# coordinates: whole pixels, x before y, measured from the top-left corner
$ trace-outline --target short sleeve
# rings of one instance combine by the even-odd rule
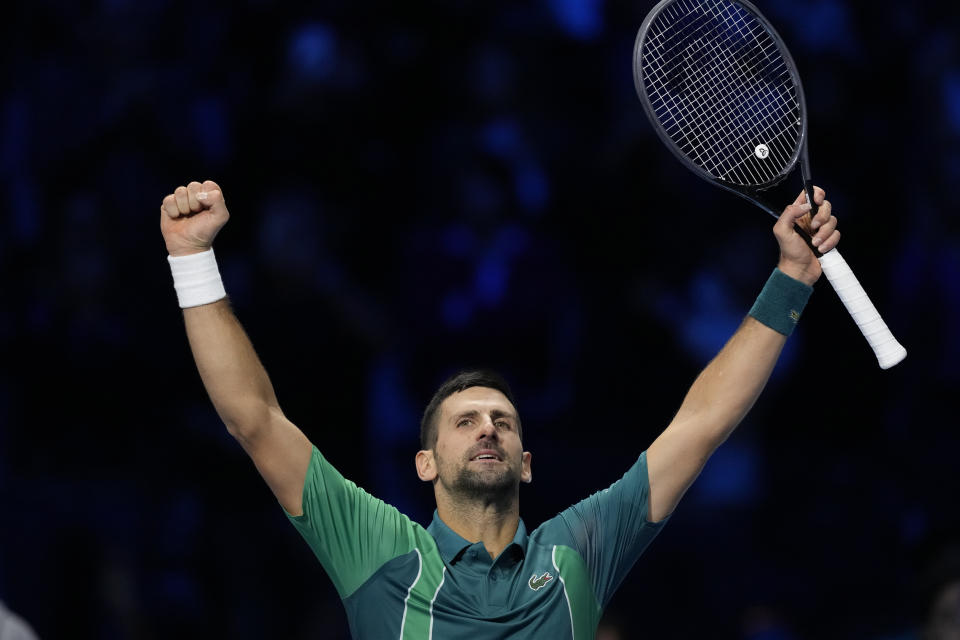
[[[570,546],[579,554],[586,564],[598,603],[604,608],[635,562],[662,528],[666,520],[655,523],[648,522],[649,482],[645,451],[623,477],[608,488],[596,493],[565,510],[541,526],[545,541]]]
[[[308,544],[332,580],[341,598],[347,598],[387,561],[414,549],[413,523],[395,508],[374,497],[341,475],[314,446],[303,489],[302,502],[303,514],[299,516],[286,515]]]

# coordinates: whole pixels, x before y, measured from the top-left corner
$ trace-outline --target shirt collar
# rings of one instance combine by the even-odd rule
[[[427,530],[436,541],[440,554],[444,562],[449,564],[466,548],[473,544],[452,530],[444,523],[435,509],[433,519]],[[527,531],[523,520],[519,519],[516,533],[512,542],[504,551],[517,544],[521,552],[525,554],[527,543]]]

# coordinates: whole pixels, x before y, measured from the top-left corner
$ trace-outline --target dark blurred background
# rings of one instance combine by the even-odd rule
[[[98,3],[41,0],[4,7],[0,119],[0,362],[0,600],[31,623],[41,638],[346,638],[346,619],[332,586],[208,401],[190,356],[159,230],[159,202],[178,185],[211,177],[222,185],[232,217],[215,244],[227,292],[268,369],[285,412],[346,476],[426,525],[433,511],[432,491],[413,472],[419,414],[440,380],[461,367],[483,365],[500,369],[514,385],[537,480],[522,492],[522,513],[529,528],[616,479],[665,427],[697,373],[737,327],[777,260],[771,217],[692,176],[658,142],[635,95],[630,64],[634,37],[653,1],[591,0],[277,3],[104,0]],[[957,364],[960,359],[960,232],[956,218],[960,172],[960,10],[954,2],[760,1],[797,58],[809,102],[813,172],[841,220],[841,249],[910,356],[884,372],[832,290],[821,282],[762,399],[716,456],[610,604],[607,638],[810,638],[918,639],[934,601],[959,579]],[[800,190],[798,176],[782,194],[784,204]]]

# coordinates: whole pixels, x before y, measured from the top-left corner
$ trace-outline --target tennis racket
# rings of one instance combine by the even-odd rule
[[[642,104],[660,139],[689,170],[716,185],[745,198],[778,219],[778,210],[763,199],[762,192],[783,181],[799,163],[805,193],[816,214],[807,148],[807,117],[803,87],[793,59],[780,36],[754,5],[744,0],[661,0],[646,17],[638,33],[633,56],[634,81]],[[895,365],[906,356],[906,350],[895,339],[850,268],[835,248],[823,255],[810,245],[822,265],[822,270],[873,349],[883,370]],[[810,242],[810,236],[799,226],[797,230]]]

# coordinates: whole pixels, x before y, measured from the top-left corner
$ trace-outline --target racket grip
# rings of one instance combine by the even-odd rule
[[[906,358],[906,350],[894,337],[847,263],[837,250],[833,249],[819,258],[823,272],[874,351],[881,368],[888,369]]]

